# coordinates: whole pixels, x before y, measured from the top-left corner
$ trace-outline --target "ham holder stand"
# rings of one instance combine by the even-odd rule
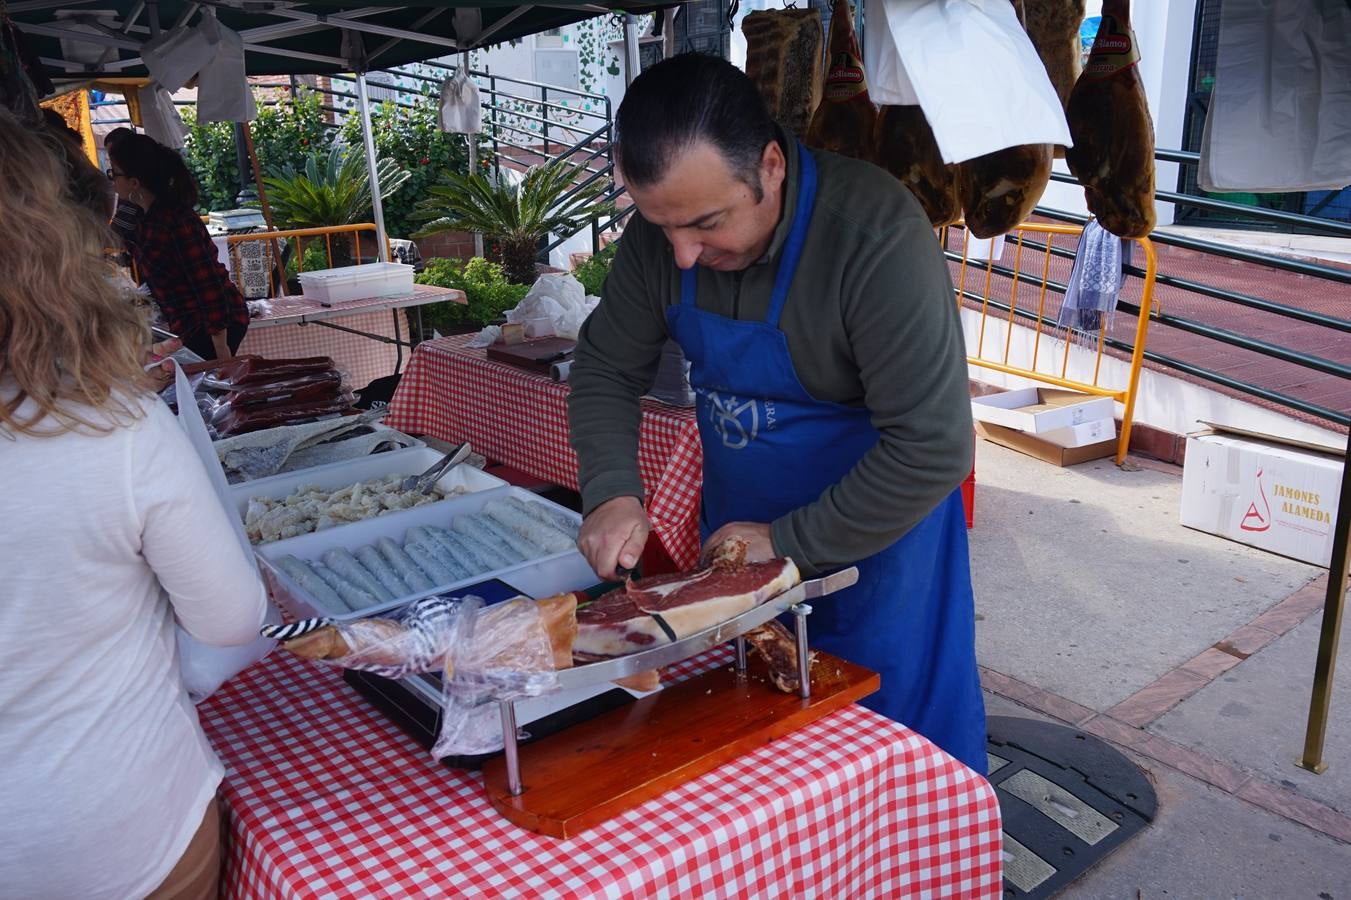
[[[809,602],[857,583],[858,569],[851,567],[818,579],[805,581],[734,618],[681,639],[646,651],[558,671],[559,689],[593,687],[674,664],[732,640],[735,644],[735,666],[719,666],[523,747],[518,744],[514,700],[499,701],[506,752],[482,767],[491,804],[506,818],[525,829],[557,837],[574,835],[878,690],[879,675],[823,652],[809,657],[807,621]],[[786,612],[794,616],[800,686],[796,696],[774,688],[760,659],[747,660],[744,634]]]

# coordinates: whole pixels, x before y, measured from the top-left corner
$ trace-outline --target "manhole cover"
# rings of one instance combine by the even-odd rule
[[[1099,739],[1066,726],[1013,717],[990,717],[987,721],[988,777],[999,799],[1004,831],[1003,861],[1005,898],[1048,898],[1142,830],[1154,818],[1157,796],[1144,773],[1120,752]]]

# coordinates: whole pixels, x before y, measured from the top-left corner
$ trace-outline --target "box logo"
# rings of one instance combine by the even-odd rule
[[[1262,480],[1263,469],[1258,469],[1255,479],[1255,488],[1256,498],[1252,501],[1239,526],[1241,530],[1252,532],[1265,532],[1271,528],[1271,511]],[[1257,503],[1259,499],[1263,508],[1259,511]]]

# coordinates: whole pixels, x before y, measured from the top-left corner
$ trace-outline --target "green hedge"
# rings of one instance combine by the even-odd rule
[[[441,258],[429,260],[423,272],[414,279],[419,283],[462,290],[466,293],[467,304],[449,303],[432,304],[422,308],[424,327],[436,329],[445,334],[471,327],[479,328],[500,320],[504,312],[517,306],[531,287],[506,280],[500,265],[479,257],[466,261]]]

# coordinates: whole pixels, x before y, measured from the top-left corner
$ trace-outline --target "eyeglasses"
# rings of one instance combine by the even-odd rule
[[[118,172],[112,168],[108,168],[104,172],[110,180],[120,177],[126,177],[126,173]]]

